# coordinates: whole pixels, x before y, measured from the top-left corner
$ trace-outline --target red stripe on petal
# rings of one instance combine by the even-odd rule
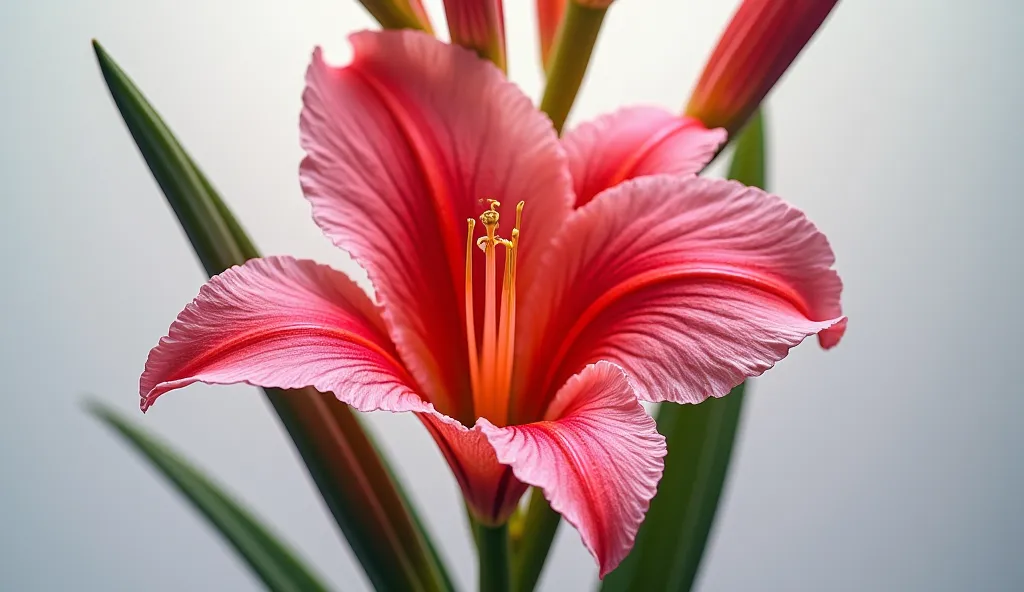
[[[585,365],[600,360],[611,360],[628,370],[641,399],[693,402],[724,394],[743,379],[764,372],[809,334],[822,333],[822,344],[834,346],[844,327],[839,298],[842,285],[832,266],[834,258],[826,238],[798,211],[770,194],[732,182],[694,177],[658,176],[632,180],[602,193],[573,217],[558,240],[548,264],[550,283],[521,308],[522,335],[517,341],[517,363],[521,374],[515,390],[522,407],[515,422],[539,418],[558,384]]]
[[[469,380],[465,320],[464,252],[466,220],[480,215],[482,197],[501,200],[504,219],[514,219],[516,203],[525,200],[523,245],[518,261],[520,287],[532,283],[542,253],[569,213],[572,195],[565,157],[551,125],[498,69],[466,49],[442,43],[426,34],[410,31],[363,32],[351,37],[356,57],[348,68],[328,67],[316,53],[308,72],[301,123],[302,144],[306,154],[300,173],[303,190],[313,207],[314,219],[335,244],[348,251],[367,271],[384,309],[384,318],[401,357],[428,399],[442,412],[469,424],[475,419]],[[483,284],[477,284],[477,314],[482,316]]]
[[[415,387],[404,367],[398,362],[393,345],[383,331],[377,311],[363,292],[342,273],[312,262],[282,257],[255,259],[212,278],[172,324],[167,334],[151,352],[139,384],[143,412],[163,393],[197,382],[216,384],[245,383],[263,387],[288,388],[312,387],[324,392],[334,392],[339,399],[361,410],[421,411],[430,407],[414,392]]]

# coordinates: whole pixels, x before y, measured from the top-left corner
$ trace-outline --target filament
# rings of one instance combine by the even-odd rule
[[[485,261],[484,317],[481,343],[478,348],[475,329],[472,268],[475,221],[469,220],[466,254],[466,322],[471,383],[476,416],[484,417],[496,425],[504,425],[508,416],[513,363],[516,309],[516,267],[523,201],[518,204],[516,210],[516,223],[509,240],[496,235],[500,217],[497,209],[501,204],[494,200],[487,200],[488,207],[479,218],[486,234],[475,241],[477,245],[484,253]],[[504,248],[505,256],[500,302],[497,293],[497,248],[500,244]]]

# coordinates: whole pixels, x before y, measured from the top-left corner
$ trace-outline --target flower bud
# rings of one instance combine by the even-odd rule
[[[839,0],[744,0],[730,22],[709,59],[692,95],[685,114],[701,120],[707,128],[723,127],[732,135],[739,131],[824,21]]]
[[[506,67],[504,19],[502,0],[445,0],[444,5],[452,43],[464,46],[475,51],[482,57],[491,60],[504,71]]]

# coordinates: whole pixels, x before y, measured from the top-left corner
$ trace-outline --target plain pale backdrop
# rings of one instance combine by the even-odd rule
[[[905,591],[1007,590],[1024,588],[1023,400],[1020,386],[1021,195],[1024,11],[1016,0],[847,0],[769,98],[770,188],[805,210],[832,240],[845,286],[844,303],[851,320],[846,341],[826,354],[809,341],[753,385],[723,505],[701,578],[700,590]],[[80,409],[85,392],[114,404],[166,438],[243,498],[337,586],[347,592],[368,587],[268,407],[253,388],[195,386],[168,397],[144,418],[137,411],[137,380],[148,352],[205,278],[107,96],[88,43],[95,36],[136,80],[225,196],[265,253],[312,257],[352,272],[355,267],[321,236],[297,187],[298,117],[304,70],[314,45],[322,44],[335,64],[349,60],[345,33],[373,25],[354,0],[0,1],[0,363],[0,588],[7,590],[245,590],[258,585],[228,548],[145,464]],[[681,109],[706,55],[736,3],[722,0],[619,0],[610,11],[573,122],[638,101]],[[454,480],[426,433],[412,417],[376,415],[369,421],[397,465],[462,585],[475,582],[475,567]],[[535,98],[541,89],[531,0],[507,1],[511,77]],[[563,526],[541,584],[544,590],[589,589],[597,571],[573,530]],[[441,25],[440,0],[427,3]]]

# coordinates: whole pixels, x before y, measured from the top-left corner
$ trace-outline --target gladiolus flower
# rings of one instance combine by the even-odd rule
[[[739,130],[803,49],[839,0],[744,0],[730,22],[709,59],[686,108],[686,114],[698,119],[710,127],[724,127],[731,135]]]
[[[826,238],[798,211],[759,189],[695,176],[724,139],[724,133],[653,108],[627,109],[577,129],[560,143],[550,123],[492,63],[419,32],[405,31],[354,34],[354,58],[347,68],[330,67],[315,51],[303,95],[301,183],[317,224],[336,245],[348,251],[368,272],[380,304],[374,303],[342,273],[309,261],[273,256],[230,269],[205,285],[151,353],[140,384],[143,410],[164,393],[197,381],[287,388],[314,386],[363,411],[415,412],[440,446],[476,519],[488,524],[504,523],[529,484],[540,488],[553,507],[575,526],[605,575],[627,555],[662,473],[665,442],[639,400],[693,403],[724,394],[746,377],[764,372],[809,334],[832,346],[842,331],[839,282]]]

